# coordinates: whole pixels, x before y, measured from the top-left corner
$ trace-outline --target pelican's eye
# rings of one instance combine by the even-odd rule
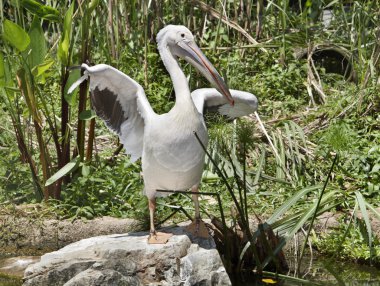
[[[183,33],[181,33],[181,37],[184,38],[185,36],[185,34]]]

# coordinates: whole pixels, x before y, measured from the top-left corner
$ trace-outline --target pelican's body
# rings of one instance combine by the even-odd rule
[[[201,139],[203,144],[207,145],[208,136],[205,124],[203,120],[203,116],[196,111],[193,103],[189,112],[182,112],[172,109],[169,113],[161,115],[154,116],[151,123],[146,125],[142,157],[142,167],[144,179],[144,192],[150,198],[167,195],[169,193],[157,193],[156,190],[186,190],[194,186],[199,184],[202,174],[205,154],[194,134],[195,131]]]
[[[204,146],[207,146],[208,138],[207,130],[203,117],[203,110],[209,106],[219,108],[219,112],[230,117],[236,117],[254,112],[257,107],[257,100],[255,96],[249,93],[229,89],[215,69],[195,44],[193,36],[186,27],[170,25],[161,30],[157,36],[158,50],[166,68],[173,82],[176,99],[175,105],[168,113],[159,115],[153,111],[145,95],[143,88],[135,81],[116,69],[107,65],[101,64],[91,67],[83,63],[84,75],[70,88],[69,93],[90,76],[90,86],[92,106],[96,112],[106,123],[108,127],[119,135],[120,139],[132,161],[142,158],[142,167],[144,183],[144,192],[149,200],[151,227],[151,233],[155,237],[156,233],[153,222],[153,216],[155,209],[155,197],[167,195],[156,190],[170,190],[174,191],[191,189],[196,192],[200,183],[203,169],[205,152],[193,133],[197,134]],[[198,89],[191,93],[185,76],[178,63],[178,57],[183,58],[197,68],[216,88]],[[197,196],[193,196],[195,207],[196,221],[200,219],[198,200]]]

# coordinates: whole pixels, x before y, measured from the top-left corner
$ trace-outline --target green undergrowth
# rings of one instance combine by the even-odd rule
[[[73,183],[68,185],[64,190],[62,194],[62,201],[52,201],[55,211],[63,217],[70,218],[79,218],[83,217],[89,219],[99,216],[106,215],[110,215],[123,218],[128,217],[141,218],[146,212],[146,200],[141,196],[142,184],[142,180],[139,166],[131,163],[127,160],[118,158],[113,161],[100,161],[96,164],[89,165],[78,171],[77,178]]]
[[[362,264],[367,264],[379,267],[380,265],[380,243],[379,238],[374,238],[372,250],[368,245],[368,236],[365,229],[365,226],[359,223],[356,227],[352,227],[347,231],[344,224],[341,225],[339,229],[332,230],[326,234],[315,236],[312,239],[313,246],[321,253],[330,257],[344,261],[350,261]]]

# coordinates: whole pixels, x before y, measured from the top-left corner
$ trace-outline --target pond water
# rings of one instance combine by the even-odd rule
[[[12,258],[12,256],[8,254],[0,253],[0,282],[0,286],[20,286],[22,285],[22,281],[21,277],[13,276],[5,274],[8,272],[2,272],[1,270],[6,271],[7,271],[10,269],[8,268],[9,264],[8,265],[9,261],[5,259]],[[14,270],[17,272],[18,269],[11,269]],[[4,262],[7,261],[7,263]],[[19,260],[22,261],[24,260]]]
[[[321,283],[323,285],[365,286],[380,286],[380,270],[375,267],[371,267],[367,265],[363,265],[351,262],[346,262],[338,261],[335,259],[322,257],[324,258],[318,258],[311,262],[309,258],[308,263],[304,262],[304,278],[313,281]]]
[[[350,262],[343,262],[323,257],[319,257],[316,259],[312,260],[308,258],[303,259],[300,271],[301,275],[295,275],[295,265],[291,264],[292,260],[288,261],[291,270],[287,274],[288,276],[301,278],[309,281],[312,283],[302,283],[285,279],[284,280],[267,277],[259,279],[255,279],[252,275],[233,281],[233,285],[242,286],[266,286],[270,285],[293,286],[301,285],[346,286],[380,286],[380,269],[373,267],[358,264]]]
[[[342,262],[322,257],[318,257],[317,259],[312,260],[309,258],[304,258],[300,272],[303,274],[297,277],[316,283],[314,285],[333,286],[380,286],[380,269],[379,269],[365,265],[361,265],[349,262]],[[257,286],[266,285],[280,285],[287,286],[308,285],[312,285],[307,283],[299,283],[295,281],[283,280],[278,280],[273,278],[265,277],[262,279],[254,279],[252,275],[250,275],[242,279],[235,280],[233,284],[239,286],[249,286],[253,285]],[[8,276],[0,273],[0,286],[22,286],[22,279]],[[288,276],[294,276],[294,265],[291,264],[293,260],[289,259],[290,269]],[[6,257],[0,254],[0,261]]]

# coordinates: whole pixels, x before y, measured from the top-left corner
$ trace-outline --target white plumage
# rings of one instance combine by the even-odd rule
[[[190,189],[197,191],[202,175],[205,153],[194,134],[196,132],[204,145],[207,146],[208,138],[207,130],[203,117],[203,111],[208,108],[217,108],[220,113],[232,118],[253,113],[257,108],[257,99],[252,93],[235,90],[230,90],[212,65],[196,45],[192,34],[186,27],[170,25],[161,30],[157,36],[158,50],[173,82],[176,98],[175,106],[166,114],[156,114],[151,107],[141,86],[131,78],[113,67],[103,64],[90,67],[83,63],[84,75],[69,89],[70,93],[89,76],[92,105],[98,116],[102,118],[108,127],[119,135],[121,142],[133,162],[141,157],[144,182],[144,193],[148,196],[151,219],[151,232],[153,238],[157,236],[153,222],[153,215],[155,208],[155,197],[167,194],[157,192],[157,190],[185,190]],[[191,93],[185,76],[178,63],[178,57],[183,58],[198,69],[215,87],[198,89]],[[200,219],[197,195],[193,196],[196,214],[196,223]]]

